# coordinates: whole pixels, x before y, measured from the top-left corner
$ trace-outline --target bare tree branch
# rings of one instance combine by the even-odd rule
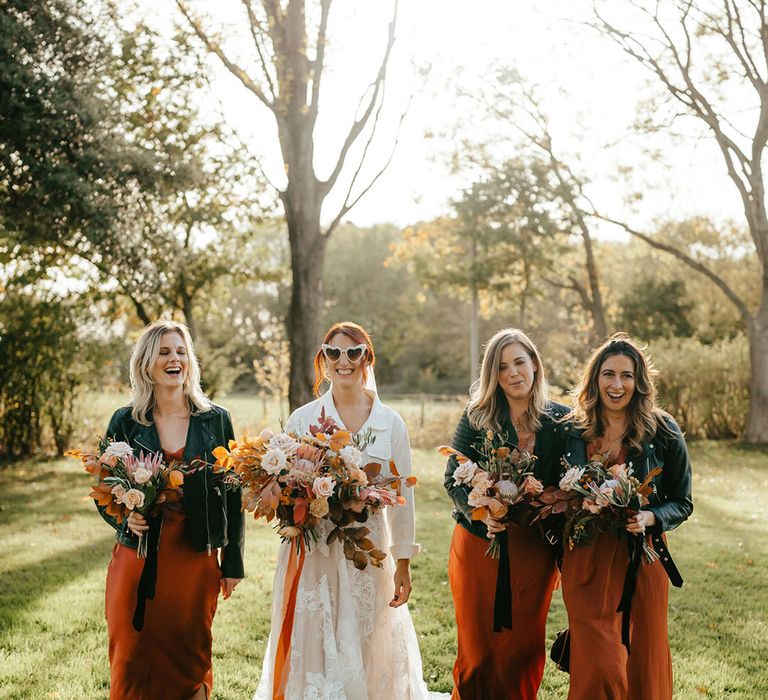
[[[411,99],[402,113],[399,120],[395,139],[387,159],[383,166],[353,200],[350,201],[353,187],[365,161],[366,153],[374,135],[375,125],[370,137],[366,145],[350,184],[343,204],[335,218],[326,230],[324,235],[330,235],[343,218],[362,198],[373,186],[383,174],[390,165],[395,153],[399,141],[402,124],[407,114]]]
[[[253,9],[252,0],[242,0],[248,14],[250,30],[269,89],[272,103],[276,101],[278,95],[274,85],[267,65],[262,47],[262,36],[263,31],[260,22]]]
[[[344,166],[348,152],[368,122],[373,112],[385,82],[391,52],[395,39],[395,30],[398,8],[398,0],[395,0],[393,14],[389,26],[387,43],[368,104],[362,116],[354,121],[341,148],[336,164],[327,180],[321,183],[324,192],[329,192],[337,180]]]
[[[630,234],[657,249],[669,253],[689,267],[705,276],[715,284],[736,307],[744,323],[748,327],[752,320],[752,315],[745,303],[728,284],[725,280],[707,267],[684,252],[673,246],[659,241],[652,237],[635,229],[623,222],[595,211],[592,216],[620,227]]]
[[[331,0],[321,0],[321,16],[318,31],[316,45],[316,53],[312,73],[312,94],[310,104],[310,120],[313,127],[316,122],[319,110],[319,100],[320,86],[324,65],[325,50],[327,34],[327,26],[331,2]]]
[[[209,52],[214,53],[221,61],[230,73],[240,80],[243,85],[249,90],[266,106],[272,111],[275,111],[274,103],[270,101],[258,84],[252,80],[242,68],[228,58],[219,44],[208,36],[199,20],[193,16],[186,6],[184,0],[176,0],[177,5],[195,32],[198,37],[204,44]]]

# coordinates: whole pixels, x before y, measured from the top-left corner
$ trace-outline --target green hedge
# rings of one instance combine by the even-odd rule
[[[650,348],[653,361],[659,371],[657,381],[661,405],[680,422],[689,437],[717,439],[740,437],[744,430],[749,404],[749,351],[747,338],[743,335],[730,339],[725,339],[706,345],[696,338],[667,339],[654,341]]]

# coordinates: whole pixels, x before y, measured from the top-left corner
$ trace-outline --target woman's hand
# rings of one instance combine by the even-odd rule
[[[398,559],[394,576],[394,596],[388,605],[393,608],[399,607],[408,601],[412,590],[412,586],[410,570],[410,559]]]
[[[132,511],[127,518],[127,525],[129,530],[138,537],[141,537],[149,528],[143,515],[135,511]]]
[[[223,598],[226,600],[231,596],[237,586],[243,579],[237,578],[232,578],[222,577],[220,580],[220,587]]]
[[[653,527],[656,523],[656,518],[654,512],[647,510],[642,510],[630,518],[625,529],[630,533],[636,535],[645,535],[648,528]]]
[[[497,534],[506,530],[507,525],[493,518],[487,513],[483,520],[487,527],[488,532],[488,536],[491,540]]]

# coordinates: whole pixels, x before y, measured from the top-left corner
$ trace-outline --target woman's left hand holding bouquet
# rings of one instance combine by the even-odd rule
[[[149,528],[144,515],[136,511],[132,511],[127,518],[127,525],[130,531],[139,538],[143,536]]]

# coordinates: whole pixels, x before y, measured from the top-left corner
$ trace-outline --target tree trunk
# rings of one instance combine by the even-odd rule
[[[477,289],[473,287],[472,292],[470,315],[470,384],[474,383],[478,376],[479,366],[480,362],[479,355],[479,298]]]
[[[750,380],[750,405],[744,438],[747,443],[768,443],[768,288],[764,288],[760,307],[750,324],[749,331],[751,375]]]
[[[320,233],[320,201],[315,206],[299,197],[290,197],[290,187],[283,197],[289,234],[291,254],[292,284],[291,300],[286,324],[290,346],[289,397],[289,407],[292,411],[313,399],[311,389],[314,382],[313,361],[321,339],[319,323],[324,307],[323,272],[327,238]]]
[[[179,294],[182,304],[182,310],[186,324],[189,330],[193,342],[197,342],[197,329],[194,315],[193,304],[193,300],[186,288],[186,283],[183,273],[181,276],[179,287]]]
[[[477,254],[477,240],[473,238],[471,244],[471,250],[470,267],[472,276],[471,285],[470,326],[470,387],[478,377],[479,365],[479,295],[475,275],[475,269]]]

